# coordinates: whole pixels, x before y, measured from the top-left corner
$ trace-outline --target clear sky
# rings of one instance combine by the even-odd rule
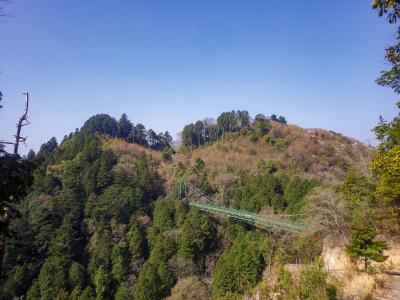
[[[4,93],[3,108],[0,112],[0,139],[11,140],[15,130],[15,124],[23,109],[23,97],[20,92],[28,90],[31,94],[30,126],[24,127],[28,148],[36,150],[53,135],[60,141],[64,135],[80,127],[87,118],[96,113],[107,113],[118,118],[124,111],[134,123],[140,122],[157,131],[168,130],[175,135],[187,123],[208,117],[215,117],[225,110],[247,109],[253,116],[257,113],[284,115],[289,122],[305,127],[330,129],[364,141],[374,139],[371,129],[377,123],[379,114],[390,120],[396,113],[396,96],[388,89],[377,86],[374,81],[385,66],[383,49],[394,42],[396,28],[377,16],[368,0],[310,1],[284,1],[162,0],[158,1],[48,0],[15,0],[6,8],[14,16],[0,19],[0,90]]]

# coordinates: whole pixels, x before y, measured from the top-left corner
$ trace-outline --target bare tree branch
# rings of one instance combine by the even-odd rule
[[[20,142],[24,143],[26,146],[25,142],[27,138],[28,137],[21,137],[21,131],[22,127],[30,123],[29,122],[27,119],[28,118],[29,100],[29,94],[28,92],[24,92],[25,98],[26,96],[25,109],[24,114],[21,116],[17,125],[17,133],[15,136],[14,151],[14,155],[18,155],[18,149]]]

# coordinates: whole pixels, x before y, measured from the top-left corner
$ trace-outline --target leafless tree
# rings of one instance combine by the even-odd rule
[[[309,222],[314,230],[322,230],[329,234],[338,234],[344,236],[346,236],[349,230],[349,211],[347,205],[332,188],[323,188],[316,189],[312,195],[309,198],[307,210],[309,216],[312,216]]]
[[[17,124],[17,132],[15,136],[14,134],[15,140],[15,142],[11,142],[1,141],[0,144],[6,144],[13,145],[14,149],[13,153],[14,155],[18,155],[18,151],[19,145],[21,142],[25,144],[27,137],[22,137],[21,134],[22,127],[23,127],[30,124],[28,120],[29,100],[29,93],[24,91],[23,95],[25,95],[25,107],[23,115],[20,118]]]
[[[26,98],[25,105],[25,109],[23,115],[21,116],[17,125],[17,133],[15,136],[14,151],[14,155],[18,155],[18,148],[21,141],[22,143],[23,141],[24,145],[27,137],[21,137],[21,131],[22,127],[27,125],[30,124],[28,120],[29,99],[29,93],[27,92],[22,93],[24,94]]]

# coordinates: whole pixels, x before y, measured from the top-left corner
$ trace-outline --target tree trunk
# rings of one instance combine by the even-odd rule
[[[25,106],[25,110],[22,116],[21,116],[17,125],[17,132],[15,136],[14,153],[14,155],[18,155],[18,150],[20,141],[25,142],[26,138],[22,138],[21,135],[21,131],[22,127],[28,124],[27,117],[29,106],[29,94],[27,91],[26,93],[22,93],[25,95],[26,99]]]
[[[364,257],[364,269],[365,273],[367,270],[368,262],[368,258],[366,257]]]

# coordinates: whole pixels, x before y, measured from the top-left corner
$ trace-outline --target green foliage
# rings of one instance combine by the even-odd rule
[[[94,300],[95,298],[95,294],[92,287],[91,286],[87,286],[80,296],[79,295],[79,300]]]
[[[31,284],[32,279],[33,265],[18,265],[11,271],[10,269],[10,274],[9,279],[6,284],[2,288],[1,293],[5,299],[12,298],[12,296],[21,296],[25,294]]]
[[[340,189],[340,194],[346,202],[351,218],[351,222],[362,222],[367,219],[376,218],[376,203],[375,196],[376,186],[366,177],[356,171],[353,170],[348,173],[344,182]]]
[[[269,205],[278,208],[284,208],[283,199],[283,192],[282,187],[278,178],[267,173],[268,174],[259,174],[245,177],[240,185],[234,191],[232,199],[232,203],[234,207],[244,210],[258,212],[263,207]]]
[[[150,254],[150,261],[151,261],[156,264],[161,263],[165,263],[169,259],[176,253],[176,249],[177,249],[175,240],[173,238],[166,234],[159,234],[156,239],[155,244]]]
[[[276,167],[272,164],[259,161],[257,165],[257,173],[243,176],[242,180],[233,192],[232,201],[233,207],[248,211],[259,212],[263,207],[272,206],[277,211],[285,210],[290,213],[299,213],[304,205],[303,197],[318,183],[308,180],[304,180],[299,177],[295,177],[291,180],[288,178],[275,173]]]
[[[347,197],[349,202],[351,206],[356,206],[360,202],[367,202],[371,199],[374,190],[374,186],[370,183],[366,177],[356,171],[353,170],[348,173],[344,182],[341,188],[341,192]]]
[[[387,243],[383,241],[379,241],[375,240],[377,234],[375,230],[371,225],[367,224],[358,224],[353,227],[352,232],[351,241],[346,247],[346,252],[352,259],[357,261],[358,258],[362,258],[364,262],[364,269],[366,272],[368,265],[368,259],[373,260],[379,262],[383,262],[387,257],[382,254],[383,250],[388,249]]]
[[[31,286],[27,293],[27,300],[32,300],[41,299],[40,289],[39,284],[37,281],[34,281]]]
[[[92,236],[94,246],[92,252],[90,256],[88,267],[88,272],[93,279],[98,269],[103,266],[110,266],[110,259],[112,247],[110,233],[108,230],[104,230],[99,232],[93,237]]]
[[[284,197],[285,201],[284,205],[287,205],[286,210],[291,213],[295,213],[299,212],[304,205],[303,198],[312,188],[316,186],[316,182],[302,179],[296,175],[292,180],[288,181],[284,188]]]
[[[118,124],[118,137],[127,140],[130,135],[131,134],[132,134],[133,129],[133,125],[128,119],[127,115],[124,113],[123,113],[120,118]]]
[[[86,276],[84,267],[80,264],[76,262],[73,262],[70,267],[69,270],[68,274],[69,282],[70,287],[82,288],[85,286],[86,280]]]
[[[257,115],[254,122],[256,129],[258,135],[262,137],[263,136],[268,133],[270,129],[270,125],[268,120],[264,117],[259,115]]]
[[[61,257],[56,256],[52,256],[47,258],[41,268],[38,278],[38,282],[41,298],[41,299],[46,300],[51,300],[55,298],[61,289],[66,287],[67,283],[67,276],[66,272],[67,268],[67,261]]]
[[[400,211],[399,207],[400,201],[400,182],[399,178],[400,170],[400,162],[399,158],[400,150],[400,113],[391,122],[387,122],[381,116],[379,124],[374,129],[377,138],[380,142],[377,152],[370,166],[373,173],[378,179],[378,186],[376,191],[377,197],[383,199],[388,207],[386,214],[388,215],[387,219],[393,220],[395,224],[389,227],[397,227],[400,222]],[[391,65],[391,70],[383,71],[377,81],[379,85],[390,87],[395,93],[400,94],[400,64],[400,33],[399,30],[396,44],[386,49],[386,54],[385,59]],[[373,0],[373,8],[377,10],[380,16],[386,13],[390,23],[396,23],[400,13],[400,2],[397,0]],[[400,101],[396,104],[400,109]]]
[[[181,230],[181,234],[179,238],[179,248],[178,252],[182,257],[190,259],[197,259],[208,252],[214,248],[215,244],[215,229],[210,219],[207,215],[201,213],[197,209],[191,208],[183,225]]]
[[[121,300],[132,299],[132,297],[130,293],[129,286],[127,282],[123,282],[118,288],[115,294],[115,300]]]
[[[304,267],[303,268],[300,273],[299,285],[300,289],[300,299],[313,299],[317,300],[328,299],[327,290],[326,292],[327,283],[326,285],[327,274],[323,267],[323,261],[320,259]]]
[[[386,219],[394,223],[391,227],[397,227],[400,222],[400,140],[400,114],[390,122],[385,122],[381,120],[381,122],[375,129],[377,137],[381,142],[378,148],[378,150],[370,165],[371,170],[373,174],[378,180],[378,184],[376,190],[376,197],[382,200],[386,207]],[[400,74],[396,76],[400,78]],[[400,101],[398,105],[400,109]]]
[[[213,272],[212,293],[214,297],[221,297],[228,293],[243,293],[256,284],[260,277],[263,266],[263,258],[258,248],[251,235],[239,235],[230,249],[225,250],[218,260]]]
[[[134,127],[124,115],[118,123],[111,117],[102,116],[88,121],[81,130],[64,138],[61,145],[48,152],[35,175],[35,184],[31,192],[20,204],[22,218],[12,226],[21,234],[21,241],[12,241],[5,262],[9,270],[0,283],[6,299],[27,294],[29,299],[62,299],[69,295],[69,299],[159,299],[168,296],[174,283],[179,282],[171,295],[182,300],[193,295],[210,298],[208,287],[197,278],[212,279],[212,295],[232,300],[258,284],[265,261],[274,263],[275,245],[265,234],[233,221],[223,222],[193,208],[189,208],[187,199],[177,201],[166,197],[164,182],[156,169],[169,167],[143,155],[125,153],[118,157],[109,148],[110,140],[101,138],[101,133],[123,137],[128,143],[135,142],[160,150],[166,147],[164,160],[169,160],[173,150],[167,147],[173,142],[168,133],[158,134],[137,123]],[[298,177],[286,178],[282,165],[277,166],[271,161],[258,161],[256,173],[246,173],[232,167],[227,168],[229,175],[239,180],[230,186],[218,186],[217,173],[209,174],[203,159],[197,158],[189,169],[181,162],[172,165],[167,187],[169,196],[176,195],[177,188],[170,186],[189,175],[199,189],[208,194],[215,194],[218,200],[232,200],[231,205],[240,209],[257,212],[269,206],[276,211],[298,212],[302,209],[304,197],[316,183]],[[221,115],[216,125],[208,120],[193,124],[190,146],[197,147],[214,141],[224,135],[232,141],[241,135],[253,134],[259,139],[264,138],[273,122],[259,115],[252,125],[247,112],[229,112]],[[315,257],[318,236],[292,244],[293,251],[287,250],[289,260],[303,253],[305,261]],[[279,279],[283,293],[291,283],[287,274],[281,274]],[[213,261],[220,250],[223,251],[214,267]],[[221,149],[229,150],[222,144]]]
[[[82,132],[86,134],[91,133],[96,133],[105,134],[109,135],[113,137],[117,136],[118,130],[118,125],[117,121],[113,118],[106,114],[98,114],[94,116],[93,116],[87,120],[81,129]]]
[[[69,294],[65,289],[61,289],[58,293],[56,297],[55,296],[54,300],[69,300]]]
[[[37,156],[42,159],[47,160],[51,159],[51,155],[57,150],[58,146],[58,145],[57,141],[55,137],[52,137],[49,141],[41,145],[39,152],[38,152]]]
[[[172,160],[172,155],[175,154],[175,150],[172,148],[165,148],[163,152],[162,151],[161,160],[164,162],[171,162]]]
[[[126,238],[128,245],[129,252],[132,260],[135,261],[145,257],[147,252],[147,245],[144,231],[138,223],[133,219],[130,223],[129,229],[126,234]]]
[[[155,300],[160,299],[168,293],[173,283],[171,274],[168,269],[164,263],[159,264],[155,264],[149,261],[145,263],[139,275],[138,283],[136,288],[135,295],[135,300]]]
[[[180,201],[176,201],[175,204],[175,221],[177,226],[182,226],[186,219],[186,216],[189,210],[189,205],[187,200],[183,199]]]
[[[74,288],[69,296],[69,300],[79,300],[80,295],[82,292],[81,287],[78,286]]]
[[[199,121],[187,125],[183,128],[181,136],[183,146],[194,148],[202,146],[208,143],[214,142],[222,137],[224,133],[231,132],[237,132],[244,128],[248,127],[250,124],[250,114],[246,111],[232,111],[222,113],[217,119],[217,124],[213,124],[210,120]]]
[[[64,219],[62,225],[56,230],[54,238],[51,240],[50,245],[49,253],[54,256],[63,257],[69,260],[71,260],[79,256],[79,252],[82,246],[82,240],[79,231],[75,229],[73,225],[73,221],[71,215],[67,215]]]
[[[387,13],[388,17],[388,22],[392,24],[396,23],[400,15],[400,1],[398,0],[372,0],[372,5],[373,9],[377,10],[380,17]]]
[[[393,120],[389,122],[380,117],[380,120],[377,126],[373,129],[377,138],[380,142],[378,148],[381,153],[394,147],[395,146],[400,144],[400,114],[398,114]],[[397,106],[400,110],[400,102],[398,102]],[[398,76],[400,77],[400,72]],[[400,93],[400,86],[399,91]]]
[[[33,172],[35,164],[29,161],[21,159],[17,156],[6,154],[0,155],[0,228],[0,235],[7,234],[7,230],[11,216],[15,216],[15,204],[19,202],[25,195],[28,189],[33,182]],[[0,252],[3,253],[4,249],[0,249]]]
[[[153,214],[153,226],[150,231],[148,235],[148,240],[150,248],[154,246],[157,235],[164,232],[164,231],[173,227],[175,223],[174,217],[175,215],[175,209],[172,201],[167,199],[159,199],[155,202],[155,206]]]
[[[96,290],[97,299],[103,299],[107,297],[109,295],[110,291],[110,284],[111,280],[109,271],[103,266],[100,266],[97,270],[94,277],[94,283]]]
[[[119,284],[126,281],[127,280],[129,263],[129,259],[130,259],[127,245],[123,242],[114,245],[112,251],[111,255],[112,265],[111,275],[114,280]]]
[[[279,267],[277,281],[274,287],[274,292],[278,293],[282,300],[283,299],[295,299],[295,293],[294,284],[292,276],[293,275],[282,266]]]

